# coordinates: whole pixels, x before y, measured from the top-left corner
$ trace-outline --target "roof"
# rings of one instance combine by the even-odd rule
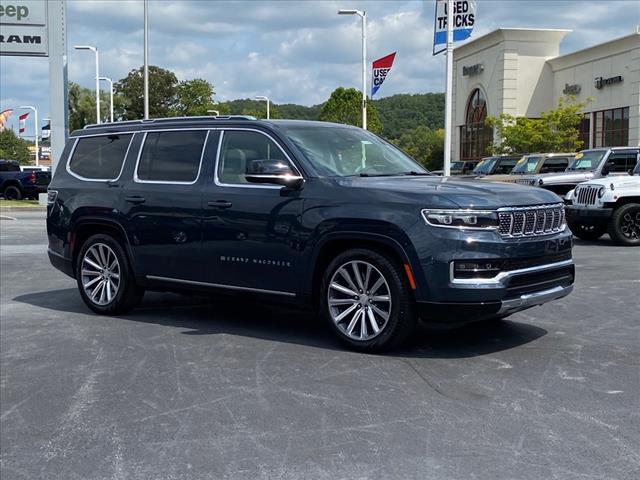
[[[461,45],[454,48],[454,58],[462,56],[477,50],[485,49],[502,41],[510,40],[559,44],[566,34],[573,30],[567,29],[551,29],[529,28],[499,28],[486,34],[473,39]]]

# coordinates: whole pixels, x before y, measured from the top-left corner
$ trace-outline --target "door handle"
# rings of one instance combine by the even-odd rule
[[[224,209],[231,208],[232,206],[232,202],[221,200],[217,200],[219,201],[208,201],[207,204],[210,207],[212,207],[220,209]]]
[[[145,202],[147,200],[143,197],[139,196],[126,196],[125,199],[127,202],[135,204],[141,204]]]

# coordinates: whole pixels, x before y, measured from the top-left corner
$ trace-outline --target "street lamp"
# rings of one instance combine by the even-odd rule
[[[212,113],[216,116],[219,116],[220,114],[218,110],[207,110],[207,113]]]
[[[366,43],[366,12],[358,10],[348,10],[342,9],[338,11],[338,15],[357,15],[361,18],[362,24],[362,128],[367,130],[367,105],[366,101],[367,97],[366,70],[367,66]]]
[[[111,78],[107,77],[99,77],[100,80],[108,82],[110,86],[110,122],[113,123],[114,121],[114,113],[113,92],[113,82]]]
[[[255,100],[259,100],[266,101],[267,109],[266,115],[266,119],[270,119],[270,100],[268,97],[264,96],[255,96],[254,98]]]
[[[88,46],[82,45],[73,47],[77,50],[89,50],[94,52],[95,56],[95,70],[96,92],[96,123],[99,124],[101,123],[100,118],[100,101],[99,68],[99,55],[98,48],[93,46]]]
[[[149,73],[148,50],[148,0],[144,0],[144,28],[143,26],[144,34],[144,45],[143,66],[143,70],[144,100],[143,99],[144,107],[144,118],[145,120],[149,119]]]
[[[39,127],[38,120],[38,112],[36,106],[25,105],[27,106],[20,106],[19,109],[28,109],[34,112],[35,132],[34,130],[35,144],[35,156],[36,166],[39,166],[39,144],[38,131]]]

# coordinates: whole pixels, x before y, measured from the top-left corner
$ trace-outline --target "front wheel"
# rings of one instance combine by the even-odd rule
[[[125,252],[119,242],[109,235],[99,234],[90,237],[83,245],[79,253],[76,268],[76,275],[78,287],[83,300],[90,309],[97,313],[109,315],[125,313],[134,308],[141,301],[144,291],[136,283]]]
[[[17,186],[13,185],[9,185],[4,189],[3,194],[5,200],[21,200],[23,197],[22,192]]]
[[[342,342],[354,350],[372,352],[379,352],[387,350],[402,343],[414,329],[416,322],[414,300],[404,273],[400,265],[393,259],[385,255],[369,249],[353,249],[340,254],[330,263],[323,277],[321,292],[321,304],[322,314],[333,331]]]
[[[613,241],[619,245],[630,246],[640,246],[640,204],[630,203],[620,207],[614,211],[609,226],[609,233]]]
[[[589,241],[593,241],[599,239],[606,231],[606,226],[586,224],[574,222],[569,222],[568,225],[573,235],[583,240]]]

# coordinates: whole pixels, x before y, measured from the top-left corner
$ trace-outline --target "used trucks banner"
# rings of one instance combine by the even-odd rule
[[[453,42],[465,40],[471,36],[475,22],[476,4],[475,0],[459,0],[451,2],[453,7]],[[434,39],[433,54],[436,55],[446,49],[447,38],[447,0],[437,0],[436,4],[434,32]],[[438,45],[446,46],[438,49]]]

